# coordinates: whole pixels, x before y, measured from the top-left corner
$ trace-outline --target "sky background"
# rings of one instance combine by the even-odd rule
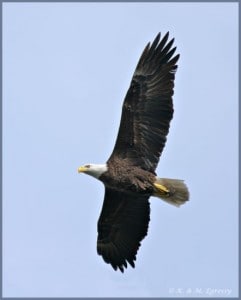
[[[238,3],[3,3],[3,297],[120,297],[237,296],[238,290]],[[169,31],[181,56],[175,82],[174,106],[175,110],[167,143],[157,170],[158,176],[185,179],[190,191],[190,202],[178,209],[155,198],[151,198],[151,219],[148,236],[144,240],[138,254],[135,270],[130,267],[123,274],[115,271],[96,254],[97,222],[101,210],[104,193],[103,185],[92,178],[77,173],[77,168],[84,163],[104,163],[108,158],[114,145],[119,125],[122,103],[140,55],[148,41],[152,41],[160,30],[163,34]]]

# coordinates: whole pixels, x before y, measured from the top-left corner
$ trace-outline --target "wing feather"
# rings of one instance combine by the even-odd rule
[[[174,84],[175,74],[177,68],[176,64],[179,58],[179,54],[173,57],[177,47],[172,48],[175,39],[171,39],[168,43],[169,32],[164,36],[160,42],[160,32],[151,45],[149,42],[143,52],[139,60],[123,104],[121,120],[118,134],[114,149],[108,161],[109,163],[117,158],[128,159],[132,165],[138,165],[144,169],[154,173],[165,144],[167,135],[169,130],[169,125],[173,115],[173,104],[172,100]]]
[[[127,261],[134,269],[136,256],[141,241],[147,234],[150,217],[150,208],[148,198],[150,197],[139,197],[131,196],[121,192],[116,191],[106,188],[104,201],[100,217],[98,221],[98,231],[97,250],[98,254],[102,256],[105,262],[110,264],[115,270],[119,269],[122,273],[127,266]]]

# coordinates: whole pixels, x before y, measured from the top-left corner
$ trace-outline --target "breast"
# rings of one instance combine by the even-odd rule
[[[105,184],[105,186],[115,190],[122,191],[127,193],[136,194],[145,194],[151,195],[153,191],[153,184],[155,180],[155,176],[151,173],[147,171],[141,169],[137,167],[119,163],[117,164],[112,164],[108,167],[108,171],[102,174],[99,179]]]

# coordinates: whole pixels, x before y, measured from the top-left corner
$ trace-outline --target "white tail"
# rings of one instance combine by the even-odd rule
[[[156,180],[154,184],[154,191],[153,196],[160,198],[166,202],[173,205],[178,206],[178,207],[183,204],[187,201],[189,200],[189,193],[188,189],[183,180],[174,179],[162,178],[156,178]]]

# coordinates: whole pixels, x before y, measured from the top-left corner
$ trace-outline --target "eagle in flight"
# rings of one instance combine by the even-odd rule
[[[148,43],[139,60],[123,103],[121,119],[119,130],[115,145],[112,153],[105,164],[87,164],[78,168],[78,172],[88,174],[103,182],[105,189],[105,195],[102,210],[98,222],[97,253],[103,257],[104,261],[112,266],[116,270],[124,271],[128,264],[134,268],[137,252],[143,239],[147,234],[150,217],[150,208],[149,197],[154,196],[176,206],[184,204],[189,198],[189,192],[183,180],[158,177],[155,172],[161,154],[165,145],[170,123],[173,116],[173,94],[175,73],[177,69],[177,62],[180,54],[174,55],[176,49],[173,45],[174,39],[169,40],[169,32],[161,40],[159,32],[152,44]]]

